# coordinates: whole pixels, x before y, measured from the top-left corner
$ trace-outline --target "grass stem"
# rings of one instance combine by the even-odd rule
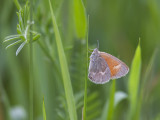
[[[33,82],[34,84],[33,79],[34,81],[33,76],[33,53],[32,38],[32,32],[30,32],[30,68],[29,75],[30,73],[29,86],[29,106],[30,106],[29,110],[30,116],[29,114],[30,120],[33,120]],[[32,22],[32,12],[33,2],[34,1],[30,0],[30,22]],[[30,25],[30,31],[32,31],[32,25]]]
[[[88,33],[87,31],[86,45],[86,72],[85,85],[84,99],[84,104],[83,113],[83,117],[82,115],[83,119],[84,120],[86,120],[87,114],[86,116],[87,108],[87,88],[88,74],[88,41],[89,27],[89,15],[88,17],[88,29],[87,27],[88,31],[87,29]]]

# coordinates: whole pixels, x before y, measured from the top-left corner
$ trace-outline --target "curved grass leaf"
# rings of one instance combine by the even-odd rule
[[[70,77],[69,71],[67,63],[66,58],[63,47],[60,34],[59,31],[56,20],[52,7],[51,2],[52,1],[48,0],[49,2],[51,15],[52,17],[53,26],[55,33],[56,41],[58,52],[60,64],[62,75],[64,85],[65,93],[68,109],[69,114],[70,118],[70,120],[77,120],[77,114],[75,105],[75,101],[74,99],[72,87]]]
[[[7,39],[7,36],[3,42],[4,43],[10,41],[15,40],[20,38],[20,36],[16,36],[18,37],[8,37]]]
[[[6,49],[17,44],[22,42],[22,40],[19,40],[7,46]]]
[[[141,54],[140,41],[135,52],[135,54],[132,62],[130,74],[129,79],[128,85],[129,95],[130,105],[130,109],[129,118],[132,119],[135,113],[135,111],[137,104],[137,97],[138,93],[139,83],[141,68]]]
[[[115,93],[114,103],[114,107],[116,107],[120,102],[128,97],[129,96],[125,93],[121,91],[119,91]]]
[[[74,0],[74,19],[75,23],[76,33],[78,38],[83,39],[87,36],[84,35],[86,35],[87,23],[86,17],[85,10],[82,0]]]
[[[112,108],[114,110],[115,108],[119,103],[128,97],[128,95],[125,93],[121,91],[116,92],[114,96],[114,108]],[[108,120],[107,116],[109,113],[106,112],[108,111],[109,107],[108,107],[109,105],[108,104],[109,104],[109,101],[106,102],[105,106],[104,106],[103,112],[101,117],[101,120]],[[113,99],[113,96],[112,96],[112,99]],[[107,113],[107,115],[106,114]],[[113,91],[112,91],[113,92]],[[113,104],[112,105],[113,105]],[[113,107],[113,106],[112,106]],[[112,118],[112,117],[111,117]]]
[[[16,37],[18,37],[22,36],[18,34],[16,35],[10,35],[4,38],[6,39],[4,40],[14,38]]]
[[[23,42],[19,47],[16,52],[16,57],[22,49],[26,43],[27,42]]]

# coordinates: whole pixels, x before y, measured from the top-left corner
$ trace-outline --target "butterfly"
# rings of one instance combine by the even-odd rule
[[[90,57],[89,72],[88,76],[91,81],[97,84],[103,84],[110,81],[111,79],[115,79],[120,78],[126,75],[129,71],[129,69],[127,65],[123,62],[117,58],[109,54],[104,52],[100,52],[97,48],[95,48],[92,53]]]

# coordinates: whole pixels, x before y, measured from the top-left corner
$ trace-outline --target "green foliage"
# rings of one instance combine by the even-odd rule
[[[26,44],[30,42],[30,38],[29,37],[31,32],[33,36],[33,41],[35,41],[39,39],[40,38],[40,34],[34,31],[31,31],[30,28],[31,25],[35,23],[31,23],[29,20],[30,15],[29,8],[28,4],[26,2],[26,5],[21,9],[19,5],[17,5],[18,9],[20,9],[18,13],[17,11],[17,13],[19,24],[17,24],[17,35],[11,35],[6,37],[4,41],[4,43],[6,42],[15,41],[15,40],[17,41],[10,44],[6,47],[6,49],[12,46],[14,46],[20,43],[22,44],[18,47],[18,48],[16,52],[16,57],[25,45]],[[17,4],[18,4],[17,0],[16,3]]]
[[[10,110],[16,106],[21,106],[26,114],[25,120],[29,119],[29,113],[33,113],[34,120],[44,119],[53,120],[111,120],[145,120],[149,119],[160,120],[160,98],[159,94],[160,88],[160,67],[159,60],[160,62],[159,51],[155,48],[159,49],[160,27],[160,18],[159,1],[154,0],[142,1],[127,0],[121,1],[116,0],[114,1],[107,0],[99,1],[75,0],[55,0],[50,2],[43,0],[34,0],[32,5],[28,2],[21,0],[13,0],[13,2],[6,0],[2,0],[0,6],[0,44],[0,58],[0,120],[12,120],[14,116],[10,114]],[[129,73],[125,77],[112,81],[103,85],[98,85],[93,83],[88,80],[88,66],[90,53],[87,49],[94,49],[97,45],[97,40],[99,40],[99,50],[112,54],[118,57],[128,65],[130,69]],[[34,92],[28,83],[30,66],[32,66],[30,83],[34,82]],[[33,98],[34,108],[34,113],[29,109],[32,105],[28,102],[33,93]],[[17,56],[23,48],[23,54],[17,57],[13,54],[17,46]],[[137,47],[137,38],[141,37],[141,48],[139,43]],[[28,46],[33,47],[32,54],[28,51]],[[30,18],[32,8],[33,22]],[[32,33],[32,40],[30,40],[30,33]],[[85,16],[90,15],[90,20]],[[40,101],[44,97],[46,101]],[[88,26],[87,20],[91,23]],[[33,64],[29,61],[33,59]],[[7,51],[2,47],[6,47]],[[30,54],[31,59],[28,58]]]
[[[82,118],[83,116],[83,120],[86,120],[87,116],[86,111],[87,113],[87,88],[88,74],[88,41],[89,27],[89,16],[88,19],[88,29],[86,41],[86,67],[85,80],[85,88],[84,92],[85,90],[84,95],[84,103],[83,114]]]
[[[46,112],[45,108],[44,97],[43,100],[43,108],[42,106],[43,114],[43,120],[46,120]]]
[[[129,92],[130,108],[130,119],[134,119],[135,118],[131,118],[135,116],[136,109],[137,103],[138,98],[137,100],[138,94],[139,84],[141,69],[141,55],[140,40],[139,43],[135,52],[134,58],[133,59],[131,68],[130,72],[129,81],[128,88]]]
[[[107,120],[111,120],[113,116],[114,108],[114,97],[116,89],[115,83],[116,84],[115,80],[112,81],[112,86],[110,90],[110,95],[109,99],[110,97],[109,101],[107,113]]]
[[[93,119],[98,117],[101,113],[100,114],[101,104],[101,100],[99,100],[99,96],[100,97],[98,92],[93,92],[89,94],[88,93],[87,100],[87,108],[86,115],[87,113],[86,120],[93,120]]]
[[[87,23],[86,15],[84,6],[82,0],[73,0],[74,2],[74,20],[75,24],[76,32],[78,38],[83,39],[86,37]]]
[[[114,111],[114,107],[115,97],[116,86],[116,82],[114,79],[112,82],[112,85],[110,89],[110,94],[109,99],[106,103],[104,107],[103,112],[101,118],[101,120],[112,120]]]
[[[64,86],[65,92],[67,103],[69,115],[71,120],[77,120],[77,116],[75,104],[72,88],[70,77],[69,71],[65,55],[63,47],[61,38],[57,24],[56,20],[52,7],[50,0],[49,1],[50,9],[52,18],[53,26],[53,28],[55,32],[56,41],[58,52],[59,58],[62,74]]]

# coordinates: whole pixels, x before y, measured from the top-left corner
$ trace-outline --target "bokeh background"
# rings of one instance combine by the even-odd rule
[[[132,61],[140,38],[141,54],[142,62],[138,90],[138,94],[140,97],[140,91],[143,91],[140,111],[138,111],[139,115],[138,120],[160,120],[160,56],[159,52],[160,44],[160,0],[82,0],[85,8],[86,16],[89,16],[89,25],[88,44],[89,49],[93,49],[97,47],[97,40],[99,40],[99,50],[109,53],[119,58],[127,64],[131,68]],[[41,37],[33,43],[33,64],[34,86],[34,120],[43,120],[42,108],[43,96],[44,96],[47,120],[69,120],[69,118],[60,68],[57,50],[49,5],[48,0],[34,0],[33,5],[33,16],[34,22],[33,29],[42,35]],[[9,35],[17,34],[17,30],[18,18],[16,12],[18,12],[14,1],[10,0],[0,0],[0,120],[28,120],[29,98],[29,44],[25,45],[17,57],[16,55],[16,51],[19,45],[17,45],[5,50],[7,44],[3,42],[5,37]],[[85,55],[86,51],[85,47],[86,43],[84,39],[77,38],[76,33],[74,19],[74,0],[52,0],[52,4],[60,32],[69,68],[70,76],[76,104],[78,120],[82,119],[82,113],[85,79],[85,64],[86,66]],[[88,120],[101,120],[105,106],[109,98],[112,81],[103,85],[96,85],[88,80],[88,85],[87,89],[88,93],[88,112],[87,110]],[[128,98],[128,88],[129,74],[127,76],[116,80],[116,92],[121,91],[125,97],[114,109],[113,118],[115,120],[128,120],[128,111],[130,104]],[[146,75],[146,71],[151,62],[152,66],[142,89],[142,83]],[[24,6],[26,2],[25,0],[19,0],[20,5]],[[58,68],[56,70],[54,64],[56,64]]]

